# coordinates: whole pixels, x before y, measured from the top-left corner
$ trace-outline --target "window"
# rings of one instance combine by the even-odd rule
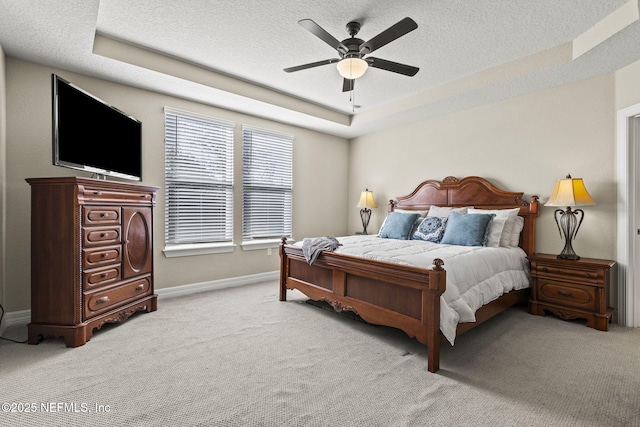
[[[165,222],[165,256],[188,255],[233,250],[233,123],[166,107],[165,112],[165,189],[166,199]]]
[[[292,183],[293,179],[292,166],[293,136],[256,128],[244,125],[242,130],[243,138],[243,223],[242,228],[243,248],[251,247],[258,248],[261,243],[277,242],[282,236],[291,237],[292,231]]]

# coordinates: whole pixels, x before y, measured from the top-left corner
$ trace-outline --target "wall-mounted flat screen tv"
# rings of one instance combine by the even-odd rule
[[[53,164],[89,172],[100,178],[110,176],[139,181],[142,179],[141,163],[141,122],[56,75],[52,73],[53,129]]]

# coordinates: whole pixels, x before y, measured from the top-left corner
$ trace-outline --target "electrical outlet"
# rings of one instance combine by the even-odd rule
[[[267,255],[270,256],[272,255],[272,248],[267,248]]]

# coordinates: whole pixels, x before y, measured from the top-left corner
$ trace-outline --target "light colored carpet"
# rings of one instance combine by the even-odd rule
[[[370,325],[304,303],[305,298],[297,292],[289,292],[289,302],[278,302],[277,283],[272,282],[160,300],[158,312],[135,315],[122,325],[107,325],[82,347],[66,349],[62,340],[48,339],[36,346],[0,341],[0,402],[36,405],[35,413],[0,413],[0,426],[326,426],[640,426],[640,330],[611,325],[610,332],[595,331],[578,322],[566,322],[551,316],[541,317],[529,315],[524,308],[511,309],[459,338],[454,347],[443,346],[440,371],[433,375],[426,370],[426,347],[391,328]],[[96,405],[109,406],[109,411],[96,412]],[[43,413],[43,405],[60,412]]]

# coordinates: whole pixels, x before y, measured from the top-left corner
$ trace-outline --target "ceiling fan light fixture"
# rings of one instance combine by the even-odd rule
[[[368,67],[368,63],[364,60],[360,58],[354,57],[345,58],[337,63],[337,68],[340,74],[343,78],[352,80],[360,77],[364,75]]]

